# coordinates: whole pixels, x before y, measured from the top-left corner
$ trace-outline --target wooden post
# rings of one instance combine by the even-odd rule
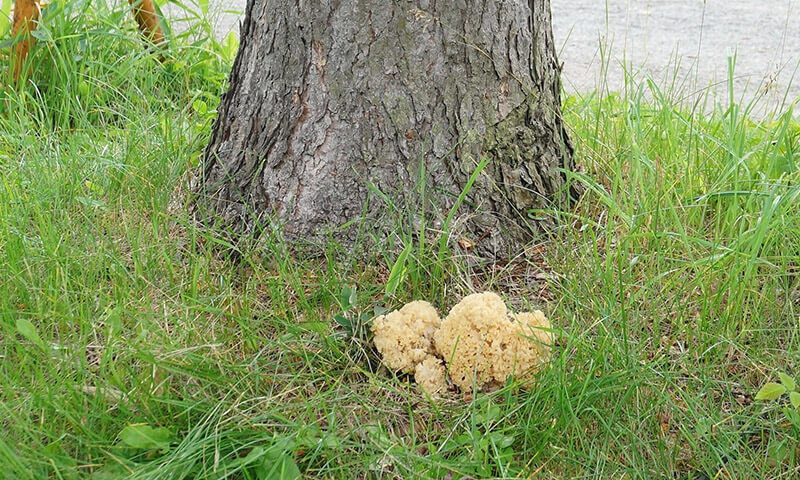
[[[164,41],[164,36],[158,20],[152,0],[128,0],[133,9],[134,16],[144,37],[154,45],[161,45]]]
[[[35,27],[35,22],[38,20],[40,12],[39,0],[17,0],[15,4],[13,21],[12,38],[16,39],[11,51],[11,72],[14,83],[18,83],[24,61],[33,43],[33,37],[29,34]]]

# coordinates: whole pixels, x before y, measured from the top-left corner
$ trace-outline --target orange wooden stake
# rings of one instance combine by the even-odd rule
[[[12,47],[11,58],[11,70],[13,77],[14,83],[18,82],[24,61],[33,43],[33,37],[30,36],[30,32],[35,28],[35,23],[38,19],[40,13],[39,0],[16,0],[15,4],[13,20],[12,37],[17,40]],[[19,34],[24,38],[18,38]]]
[[[133,8],[134,16],[138,24],[143,35],[154,45],[159,45],[163,43],[164,39],[163,32],[159,24],[154,5],[152,0],[128,0]]]

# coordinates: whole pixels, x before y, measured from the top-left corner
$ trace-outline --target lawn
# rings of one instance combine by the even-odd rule
[[[398,220],[393,241],[371,250],[367,261],[331,240],[320,257],[299,256],[274,231],[230,260],[222,236],[196,226],[189,217],[187,187],[201,160],[236,44],[215,41],[202,11],[188,32],[172,32],[164,63],[141,43],[126,7],[77,1],[51,6],[30,61],[32,76],[24,86],[0,91],[0,420],[0,477],[19,479],[210,479],[335,478],[793,478],[800,468],[800,419],[785,394],[772,402],[754,398],[761,387],[800,370],[800,206],[799,127],[789,108],[758,120],[749,114],[752,106],[700,97],[695,105],[679,102],[685,92],[663,91],[651,82],[631,80],[623,92],[602,97],[590,94],[565,98],[564,109],[581,171],[572,175],[587,191],[574,210],[531,212],[556,217],[560,226],[510,262],[489,267],[470,266],[458,252],[412,235],[413,224]],[[511,382],[498,391],[467,399],[455,394],[433,402],[409,379],[381,368],[365,327],[376,308],[395,308],[412,299],[428,299],[443,313],[466,294],[489,289],[500,292],[511,306],[544,309],[557,333],[552,362],[529,383]],[[429,232],[435,240],[452,232]]]

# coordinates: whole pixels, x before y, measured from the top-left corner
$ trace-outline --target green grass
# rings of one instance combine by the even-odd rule
[[[297,258],[274,234],[233,264],[214,253],[215,236],[191,226],[184,206],[187,177],[198,166],[231,59],[230,49],[211,41],[202,11],[195,29],[173,37],[163,65],[141,43],[126,8],[76,1],[49,16],[30,61],[33,77],[19,92],[5,87],[0,102],[0,423],[0,478],[285,479],[298,469],[309,478],[441,478],[447,476],[573,478],[791,478],[800,466],[800,424],[780,403],[753,401],[756,390],[780,371],[796,374],[800,368],[798,329],[800,237],[798,151],[800,130],[789,111],[756,123],[748,117],[748,106],[724,105],[707,115],[696,115],[651,84],[629,85],[624,95],[569,97],[564,106],[588,192],[574,211],[557,213],[561,227],[512,264],[479,270],[469,269],[440,242],[415,243],[407,225],[398,225],[397,242],[382,248],[366,266],[332,241],[322,259]],[[533,389],[512,384],[492,394],[430,402],[406,379],[382,370],[367,342],[348,338],[332,318],[347,306],[351,317],[419,298],[430,299],[443,312],[467,292],[483,289],[503,291],[511,304],[543,308],[560,334],[552,364],[538,375]],[[354,306],[339,294],[357,286]]]

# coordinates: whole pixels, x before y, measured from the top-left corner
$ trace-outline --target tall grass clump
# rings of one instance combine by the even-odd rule
[[[197,165],[235,48],[204,36],[197,43],[198,29],[170,34],[166,48],[153,50],[138,34],[126,2],[80,1],[51,2],[43,11],[33,50],[27,62],[29,74],[18,88],[3,82],[0,98],[0,333],[0,409],[3,419],[0,461],[3,478],[73,478],[93,474],[98,459],[111,470],[130,471],[112,450],[123,427],[158,417],[176,417],[186,409],[167,402],[151,402],[165,381],[153,363],[180,343],[177,337],[195,336],[194,329],[184,329],[181,318],[196,318],[204,308],[223,309],[225,282],[215,284],[214,293],[201,291],[209,279],[208,260],[189,252],[197,237],[185,234],[184,223],[169,210],[181,210],[179,191],[186,172]],[[198,333],[199,344],[213,344],[213,336]],[[217,306],[198,306],[208,294]],[[6,58],[0,76],[8,79]]]
[[[757,120],[750,114],[756,102],[742,106],[733,101],[733,81],[729,81],[730,98],[705,115],[694,110],[712,102],[702,95],[689,105],[649,81],[628,84],[622,94],[568,98],[565,109],[575,137],[578,158],[585,171],[571,174],[587,186],[587,194],[574,212],[561,212],[563,225],[552,244],[557,274],[555,293],[561,318],[571,318],[569,347],[564,352],[565,369],[585,377],[584,392],[598,382],[596,397],[576,408],[571,398],[567,414],[575,423],[568,431],[577,460],[614,451],[618,456],[601,466],[609,472],[636,472],[640,475],[770,476],[797,468],[798,424],[783,419],[774,409],[752,399],[759,386],[780,371],[798,372],[798,261],[800,257],[800,213],[798,203],[800,174],[795,157],[800,141],[800,131],[791,108]],[[607,386],[609,376],[622,378],[612,386]]]

